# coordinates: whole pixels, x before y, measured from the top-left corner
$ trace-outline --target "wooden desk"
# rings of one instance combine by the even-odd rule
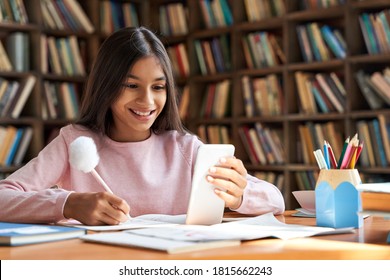
[[[54,259],[59,260],[77,260],[81,259],[94,260],[117,260],[121,259],[152,260],[163,259],[167,260],[212,259],[240,259],[244,260],[257,259],[264,259],[273,260],[282,259],[286,260],[291,259],[315,260],[328,259],[334,260],[339,259],[381,259],[390,260],[390,245],[385,243],[390,230],[390,220],[386,220],[380,217],[369,217],[365,219],[363,228],[357,229],[355,233],[296,239],[285,241],[277,239],[266,239],[243,242],[241,246],[205,250],[196,252],[170,255],[164,252],[148,250],[89,243],[76,239],[16,247],[0,247],[0,260],[18,259],[31,260],[31,259],[42,260]],[[315,225],[315,218],[300,218],[290,216],[295,211],[288,211],[282,216],[277,216],[279,220],[291,224]]]

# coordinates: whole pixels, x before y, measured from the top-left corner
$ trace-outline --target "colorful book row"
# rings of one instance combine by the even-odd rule
[[[245,113],[247,117],[259,116],[274,115],[281,115],[283,112],[284,100],[281,83],[281,79],[275,74],[271,74],[263,77],[250,77],[245,75],[241,77],[242,84]]]
[[[189,76],[190,74],[190,67],[187,52],[186,47],[184,43],[180,43],[180,44],[173,45],[166,48],[169,56],[172,63],[173,73],[175,77],[181,78],[185,78]]]
[[[359,22],[363,36],[366,47],[369,54],[390,53],[390,10],[381,10],[383,11],[372,13],[367,12],[363,13],[359,16]]]
[[[79,89],[77,85],[73,83],[61,82],[56,82],[56,83],[45,81],[44,84],[44,103],[42,107],[43,114],[42,119],[63,119],[72,120],[78,117],[79,111]]]
[[[342,131],[339,127],[335,122],[328,122],[320,123],[306,122],[306,123],[298,125],[298,133],[299,137],[297,140],[298,146],[297,157],[296,162],[302,162],[305,164],[317,164],[313,151],[318,149],[322,149],[325,140],[329,143],[333,150],[335,155],[341,155],[344,137],[341,132]]]
[[[233,18],[231,10],[227,0],[199,0],[201,12],[205,26],[205,27],[210,28],[229,26],[233,24]]]
[[[285,5],[283,0],[244,0],[246,14],[249,22],[253,22],[262,20],[273,17],[278,17],[284,15],[286,11]]]
[[[80,4],[77,0],[40,0],[40,3],[43,20],[44,25],[48,28],[52,30],[63,30],[80,31],[84,31],[88,33],[93,33],[95,29],[92,23],[88,17]]]
[[[230,129],[226,126],[220,125],[200,125],[197,130],[197,135],[205,142],[203,143],[216,144],[231,144],[231,138],[229,134]]]
[[[242,41],[245,59],[247,65],[249,69],[257,69],[274,66],[282,64],[286,62],[285,54],[280,46],[280,38],[269,32],[262,31],[258,32],[254,32],[246,34],[243,38]]]
[[[300,112],[308,114],[316,114],[322,112],[322,113],[337,112],[341,113],[345,111],[346,97],[346,91],[341,80],[335,72],[325,73],[315,73],[298,71],[294,73],[299,99],[300,109],[299,107]]]
[[[194,40],[195,51],[198,62],[199,67],[201,75],[206,75],[226,72],[230,70],[231,68],[230,45],[229,47],[230,41],[227,35],[223,35],[219,37],[214,37],[210,39],[200,40]]]
[[[36,76],[30,75],[20,80],[10,80],[0,77],[0,117],[10,117],[15,119],[19,117],[35,85],[36,81]]]
[[[360,138],[364,141],[364,148],[361,153],[359,161],[361,166],[366,167],[385,167],[390,166],[390,144],[389,140],[390,136],[390,117],[379,113],[378,117],[370,120],[359,120],[356,124],[356,128]]]
[[[29,37],[27,33],[21,32],[13,32],[8,34],[4,41],[4,45],[0,41],[0,71],[8,71],[25,72],[30,70],[30,52]]]
[[[202,104],[199,117],[207,119],[211,118],[216,119],[226,117],[230,112],[230,103],[231,81],[227,79],[216,83],[210,83],[206,85],[205,94],[204,92]]]
[[[356,72],[355,75],[356,80],[361,92],[366,100],[368,104],[371,109],[378,109],[388,107],[390,106],[390,67],[387,67],[381,71],[379,70],[375,71],[372,73],[367,73],[362,69]]]
[[[14,165],[19,166],[23,160],[31,141],[33,133],[32,127],[15,127],[10,125],[5,127],[0,125],[0,143],[3,143],[0,147],[0,166],[6,167]]]
[[[125,2],[111,1],[106,0],[100,2],[100,29],[102,33],[109,34],[121,28],[126,27],[135,26],[139,26],[139,19],[137,9],[134,3]]]
[[[0,3],[0,22],[14,22],[22,24],[25,24],[29,22],[28,16],[23,0],[1,0]]]
[[[78,75],[83,76],[86,74],[84,58],[85,58],[85,51],[83,41],[79,41],[77,37],[73,35],[66,37],[57,37],[42,35],[41,38],[42,63],[41,67],[43,73],[52,73],[60,75],[64,75],[73,76]]]
[[[339,29],[331,27],[327,25],[321,25],[316,22],[312,22],[307,24],[302,25],[298,25],[296,28],[298,39],[298,41],[303,59],[305,62],[322,61],[327,61],[334,58],[342,59],[346,57],[346,52],[347,52],[345,40],[342,34]]]
[[[282,141],[281,130],[276,128],[271,129],[258,122],[253,125],[244,125],[239,128],[239,134],[242,141],[244,147],[247,153],[251,163],[256,165],[260,164],[264,165],[271,164],[269,165],[282,164],[285,162],[285,155],[283,146]]]
[[[166,5],[161,5],[159,8],[159,14],[160,30],[163,35],[169,35],[167,36],[173,35],[175,36],[180,35],[184,35],[188,33],[187,12],[187,8],[181,3],[173,3]]]

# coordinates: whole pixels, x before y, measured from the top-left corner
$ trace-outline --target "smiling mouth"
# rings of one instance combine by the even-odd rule
[[[141,111],[130,109],[131,112],[139,116],[144,117],[152,115],[155,111],[156,110],[146,111]]]

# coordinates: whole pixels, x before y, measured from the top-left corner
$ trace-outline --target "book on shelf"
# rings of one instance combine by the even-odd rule
[[[326,43],[327,44],[334,55],[336,57],[340,59],[344,59],[346,56],[346,51],[340,43],[337,38],[334,34],[332,29],[327,25],[323,25],[320,29],[323,37]]]
[[[255,105],[253,93],[253,89],[251,81],[249,77],[250,76],[245,75],[241,77],[242,88],[244,107],[246,117],[253,117],[255,114]]]
[[[296,87],[298,91],[300,107],[302,113],[311,114],[317,113],[317,108],[315,102],[315,100],[311,92],[310,92],[306,82],[309,78],[308,74],[301,71],[296,71],[294,74],[296,85]]]
[[[49,36],[45,39],[47,40],[48,54],[48,58],[50,69],[50,73],[61,75],[63,74],[63,66],[61,62],[59,52],[57,49],[56,42],[56,38],[52,36]]]
[[[250,138],[249,131],[250,127],[245,125],[240,127],[239,126],[238,131],[239,135],[242,142],[245,150],[248,156],[251,163],[255,165],[260,163],[259,159],[258,159],[255,151],[254,146]]]
[[[253,22],[258,21],[269,18],[274,17],[282,16],[285,12],[285,5],[283,0],[267,0],[263,1],[251,0],[244,0],[245,9],[248,21]]]
[[[362,166],[367,167],[374,167],[376,166],[375,161],[373,147],[371,143],[371,139],[368,126],[368,122],[364,120],[361,120],[356,123],[356,125],[359,136],[364,142],[364,148],[361,153],[360,160],[359,160]]]
[[[305,62],[310,62],[314,61],[314,54],[312,48],[311,48],[307,30],[305,26],[303,25],[297,25],[296,30],[298,39],[298,43],[300,47],[302,57]]]
[[[2,42],[0,40],[0,71],[11,71],[13,70],[13,66],[9,58],[4,46]]]
[[[7,50],[8,56],[13,66],[13,70],[19,72],[25,72],[30,70],[30,50],[29,35],[24,32],[14,32],[7,36],[7,44],[6,48]]]
[[[373,133],[370,135],[374,143],[375,140],[375,148],[377,152],[377,158],[378,156],[377,165],[379,166],[386,167],[390,162],[387,162],[384,144],[382,140],[383,138],[381,134],[381,131],[379,121],[376,117],[370,121],[370,126],[372,126]],[[390,140],[387,138],[385,138],[385,141],[387,142]]]
[[[327,81],[326,78],[326,74],[322,73],[318,73],[314,75],[316,76],[315,77],[328,98],[335,108],[336,108],[337,112],[342,113],[344,112],[344,107],[341,99],[337,98],[335,92],[333,92],[331,87]]]
[[[373,54],[378,54],[379,52],[379,48],[377,40],[375,37],[375,33],[371,22],[369,13],[365,12],[363,12],[363,13],[359,15],[359,22],[360,26],[363,36],[368,53],[372,55]]]
[[[184,120],[188,117],[188,112],[190,101],[190,94],[189,87],[190,86],[186,85],[181,89],[181,92],[179,104],[179,114],[181,119]]]
[[[7,83],[7,87],[4,92],[0,100],[0,117],[5,117],[9,115],[9,111],[17,93],[21,84],[18,81],[14,80],[15,81],[10,81]]]
[[[373,86],[375,86],[375,89],[379,95],[383,98],[387,105],[390,105],[390,85],[379,71],[375,71],[370,77],[371,82],[373,83]]]
[[[92,23],[86,14],[78,1],[74,0],[64,0],[65,5],[73,15],[75,20],[78,22],[79,26],[80,26],[88,33],[92,33],[96,30],[95,29]]]
[[[377,141],[376,137],[380,136],[376,134],[372,120],[364,120],[368,123],[367,124],[369,135],[368,137],[370,137],[372,148],[374,159],[374,166],[381,166],[380,149],[379,144]],[[364,140],[366,141],[367,139],[365,138]],[[375,136],[375,138],[374,137],[372,136]]]
[[[275,164],[277,161],[279,164],[279,159],[277,156],[277,152],[274,148],[273,144],[274,140],[272,139],[268,133],[269,130],[263,126],[259,121],[254,124],[256,132],[262,148],[266,157],[266,163],[271,164]]]
[[[389,142],[390,137],[389,133],[390,129],[390,123],[384,114],[378,114],[377,118],[378,120],[380,132],[380,135],[382,139],[383,146],[386,159],[388,164],[390,164],[390,140]]]
[[[163,5],[159,7],[159,18],[161,29],[162,34],[167,35],[183,35],[188,33],[188,29],[186,15],[186,10],[183,3],[170,3],[172,4]]]
[[[267,158],[265,152],[261,143],[259,137],[255,128],[251,127],[250,127],[248,131],[248,134],[250,138],[250,142],[253,144],[253,148],[257,158],[260,164],[265,165],[267,164]]]
[[[34,132],[32,127],[25,127],[24,130],[20,143],[15,155],[13,162],[14,165],[20,165],[22,162],[25,156],[31,141]]]
[[[28,75],[21,83],[21,84],[14,98],[14,101],[11,106],[9,113],[11,117],[15,119],[19,117],[31,93],[36,82],[36,77],[33,75]]]
[[[82,28],[79,28],[78,24],[75,20],[73,16],[70,12],[68,8],[65,6],[63,1],[56,1],[55,0],[54,5],[62,19],[64,24],[68,30],[77,31],[81,29]]]
[[[17,129],[17,128],[11,125],[9,125],[6,127],[5,134],[1,142],[0,151],[0,166],[5,166],[6,159],[10,148],[11,148],[13,142],[16,135]]]
[[[13,137],[13,140],[9,148],[5,158],[4,165],[7,166],[11,166],[13,163],[14,158],[19,147],[20,142],[22,138],[24,132],[24,128],[18,128],[15,134],[15,137]]]
[[[370,85],[367,80],[369,79],[369,75],[363,72],[365,71],[361,70],[360,70],[355,73],[355,77],[359,88],[361,92],[366,100],[368,104],[371,109],[377,109],[385,107],[385,103],[384,99],[379,96],[376,92]]]
[[[55,241],[77,238],[82,236],[86,234],[86,230],[78,228],[59,226],[38,224],[12,223],[0,222],[0,245],[9,246],[16,246],[32,244]]]

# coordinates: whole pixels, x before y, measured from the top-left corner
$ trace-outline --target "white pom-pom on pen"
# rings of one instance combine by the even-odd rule
[[[69,161],[72,166],[77,169],[85,173],[90,173],[100,182],[107,192],[113,193],[111,190],[101,177],[96,171],[95,168],[99,162],[99,157],[96,146],[92,138],[84,136],[81,136],[76,139],[70,144],[70,150]]]
[[[108,186],[95,169],[98,164],[100,159],[97,150],[95,143],[92,138],[84,136],[80,136],[73,141],[70,145],[70,149],[69,160],[70,164],[76,169],[85,173],[90,173],[94,176],[97,181],[101,183],[105,190],[110,193],[113,194],[112,190]],[[129,214],[126,215],[129,219],[131,218]]]

